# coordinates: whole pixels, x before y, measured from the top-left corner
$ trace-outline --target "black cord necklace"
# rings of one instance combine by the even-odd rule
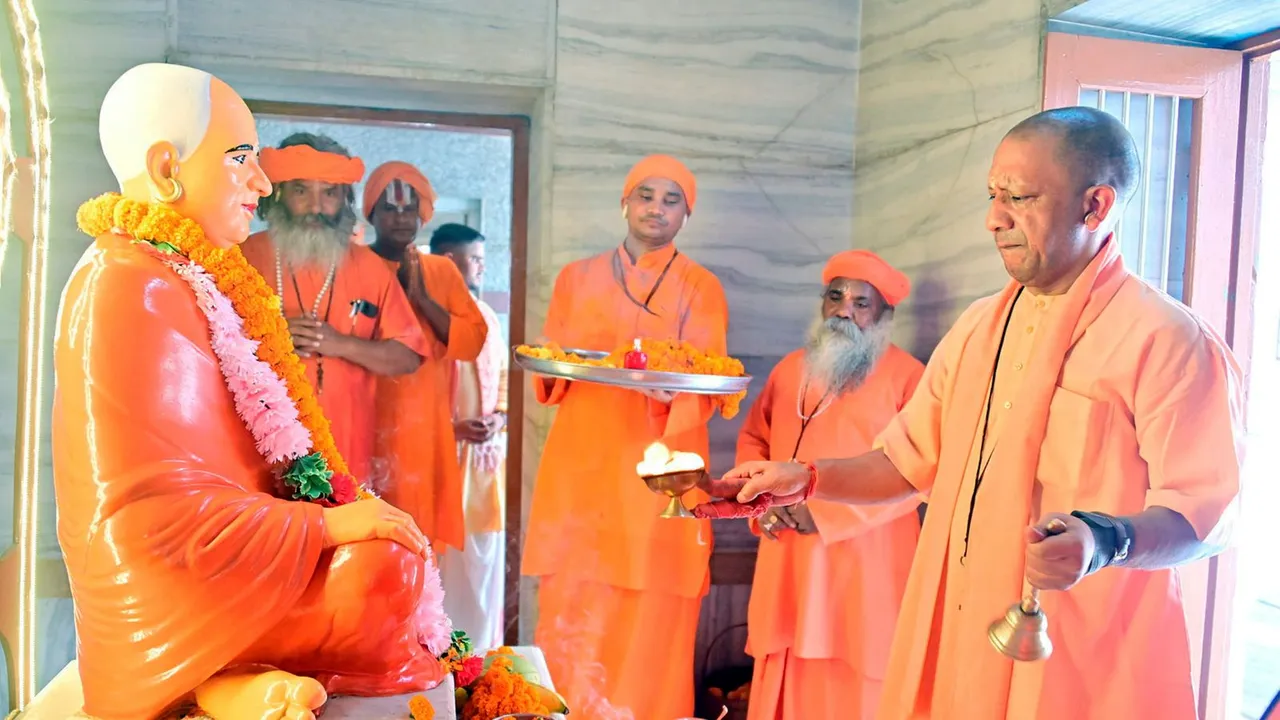
[[[979,452],[974,485],[970,500],[964,539],[964,549],[960,560],[962,565],[967,557],[971,529],[976,503],[977,495],[991,458],[983,461],[984,454],[999,363],[1014,310],[1023,290],[1019,286],[1004,322],[990,376],[990,383],[980,441]]]

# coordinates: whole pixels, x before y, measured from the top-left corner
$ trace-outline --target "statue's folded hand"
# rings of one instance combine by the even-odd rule
[[[420,556],[426,557],[427,541],[411,516],[380,499],[373,498],[324,509],[325,547],[330,548],[346,544],[378,539],[390,540],[402,545]]]

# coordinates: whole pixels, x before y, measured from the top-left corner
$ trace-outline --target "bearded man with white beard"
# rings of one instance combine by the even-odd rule
[[[814,500],[789,507],[774,507],[751,527],[762,536],[749,606],[747,652],[755,657],[748,720],[794,720],[831,717],[874,718],[894,628],[919,533],[917,497],[890,505],[856,506]],[[856,250],[836,254],[824,268],[822,302],[805,347],[786,356],[773,370],[762,393],[750,410],[738,440],[737,464],[757,460],[805,462],[866,451],[907,401],[922,376],[924,365],[890,341],[895,307],[909,294],[909,280],[870,251]]]
[[[370,248],[353,243],[358,216],[354,208],[354,186],[365,175],[363,162],[330,137],[302,132],[285,137],[278,148],[263,148],[260,163],[274,187],[271,195],[262,199],[257,214],[268,222],[268,230],[251,235],[241,247],[245,256],[280,297],[295,347],[330,425],[336,446],[348,463],[352,475],[363,483],[369,480],[375,437],[377,377],[403,375],[416,371],[429,351],[428,341],[394,272]]]

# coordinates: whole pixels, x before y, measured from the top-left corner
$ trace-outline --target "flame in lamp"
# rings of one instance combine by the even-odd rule
[[[637,474],[642,477],[649,477],[680,472],[693,472],[705,469],[705,464],[701,456],[696,453],[682,452],[678,451],[673,452],[660,442],[655,442],[646,448],[643,459],[636,467]]]
[[[695,453],[673,452],[660,442],[656,442],[645,449],[644,458],[636,467],[637,474],[641,477],[652,492],[666,496],[669,500],[666,508],[659,516],[665,518],[693,518],[692,513],[684,507],[680,499],[682,495],[695,487],[706,475],[705,464],[701,456]]]

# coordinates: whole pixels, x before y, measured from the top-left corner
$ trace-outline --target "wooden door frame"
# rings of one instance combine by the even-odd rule
[[[1221,331],[1246,370],[1252,319],[1252,295],[1260,181],[1258,96],[1265,88],[1265,70],[1250,72],[1250,59],[1242,49],[1213,50],[1079,36],[1057,33],[1046,33],[1043,108],[1077,105],[1080,85],[1095,86],[1100,83],[1081,83],[1078,78],[1094,68],[1053,61],[1061,54],[1087,49],[1074,56],[1078,62],[1116,64],[1116,55],[1137,50],[1162,56],[1164,63],[1146,62],[1143,77],[1128,79],[1105,88],[1199,98],[1193,123],[1192,175],[1184,296],[1188,305],[1209,306],[1204,318]],[[1230,549],[1207,561],[1198,680],[1198,715],[1205,720],[1223,719],[1227,701],[1227,676],[1238,552]],[[1227,131],[1234,139],[1233,152],[1217,155],[1204,152],[1201,141],[1206,115],[1231,117],[1237,126]],[[1198,246],[1215,226],[1231,228],[1228,248]],[[1209,52],[1219,65],[1235,67],[1235,73],[1221,73],[1217,85],[1203,82]],[[1209,93],[1215,87],[1222,89],[1220,103],[1206,111]],[[1232,180],[1220,186],[1196,181],[1200,174]],[[1222,278],[1228,282],[1228,292],[1218,299],[1211,290]],[[1251,163],[1257,165],[1252,186],[1245,180]],[[1239,82],[1237,96],[1229,85]],[[1280,34],[1267,43],[1280,44]]]
[[[510,253],[511,257],[510,280],[509,344],[513,346],[526,342],[526,330],[531,120],[528,116],[437,112],[255,100],[246,99],[246,103],[254,114],[306,120],[352,122],[448,131],[500,130],[510,132],[512,139],[512,155]],[[504,600],[505,644],[517,645],[520,629],[520,565],[522,542],[524,394],[519,372],[513,366],[508,391],[508,445],[505,470],[506,503],[505,514],[506,546],[504,576]]]

